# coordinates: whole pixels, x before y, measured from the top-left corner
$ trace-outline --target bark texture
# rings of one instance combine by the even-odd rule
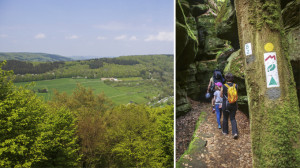
[[[235,4],[237,15],[239,38],[239,42],[243,53],[245,57],[245,77],[248,97],[248,101],[250,116],[250,124],[253,158],[253,167],[295,167],[299,166],[300,153],[299,149],[300,129],[299,107],[293,74],[287,51],[288,47],[284,34],[279,0],[236,0]],[[264,60],[264,53],[267,53],[264,48],[265,43],[271,43],[275,46],[272,52],[276,52],[276,55],[280,87],[267,88]],[[252,55],[245,56],[245,43],[251,43],[252,47]]]

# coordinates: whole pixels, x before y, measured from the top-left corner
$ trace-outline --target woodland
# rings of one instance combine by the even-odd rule
[[[156,106],[132,103],[115,105],[104,93],[95,94],[93,90],[78,84],[75,90],[70,94],[63,92],[56,92],[51,100],[45,101],[37,95],[30,85],[22,85],[17,87],[14,83],[24,81],[48,80],[62,78],[90,78],[113,77],[139,77],[151,84],[156,83],[164,96],[173,95],[173,56],[159,55],[152,56],[130,56],[114,58],[108,58],[80,61],[54,62],[35,62],[11,60],[2,62],[0,72],[0,167],[173,167],[173,115],[173,103]],[[114,85],[114,83],[108,82],[108,84]]]

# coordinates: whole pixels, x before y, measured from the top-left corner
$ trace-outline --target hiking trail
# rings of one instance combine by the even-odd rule
[[[192,110],[187,115],[179,117],[176,121],[176,157],[177,167],[182,167],[186,168],[193,167],[216,167],[220,168],[235,167],[244,167],[242,168],[252,167],[251,141],[250,140],[250,125],[249,120],[245,114],[238,110],[236,115],[236,119],[238,127],[239,136],[238,139],[233,139],[231,132],[231,123],[229,119],[229,135],[222,135],[222,129],[217,128],[216,114],[212,112],[210,103],[202,103],[190,100],[192,106]],[[201,114],[205,119],[195,128],[198,119]],[[223,114],[221,120],[221,125],[223,120]]]

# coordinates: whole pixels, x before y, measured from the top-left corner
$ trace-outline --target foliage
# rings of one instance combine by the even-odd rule
[[[172,167],[173,161],[173,106],[167,106],[163,108],[151,108],[147,106],[130,104],[117,106],[113,108],[110,100],[104,94],[94,95],[91,89],[86,89],[79,85],[70,97],[64,93],[57,93],[50,105],[55,107],[62,106],[68,107],[77,118],[77,134],[79,138],[79,143],[81,147],[80,153],[82,154],[82,166],[85,167]]]
[[[60,67],[65,64],[63,63],[65,62],[56,62],[40,63],[34,66],[34,64],[29,62],[25,62],[16,60],[7,60],[7,63],[1,68],[4,70],[13,70],[15,74],[41,74],[46,72],[51,71]]]
[[[45,166],[49,167],[60,166],[65,167],[76,166],[79,158],[77,154],[78,147],[76,141],[74,122],[74,118],[69,112],[64,109],[55,109],[51,108],[45,104],[31,91],[21,87],[17,88],[12,85],[10,77],[11,73],[9,73],[0,69],[1,88],[0,115],[0,167],[36,167]]]
[[[12,91],[12,86],[13,84],[11,79],[12,79],[13,72],[11,71],[3,71],[0,67],[0,84],[1,84],[0,87],[0,99],[1,101],[5,99],[7,95],[9,95]],[[6,63],[5,61],[1,63],[0,62],[0,66],[1,67]]]
[[[173,106],[169,106],[164,108],[150,108],[146,106],[130,104],[130,105],[119,106],[109,111],[107,114],[108,138],[110,143],[112,159],[115,167],[173,167]]]
[[[59,107],[60,106],[64,106],[70,109],[77,119],[76,126],[77,124],[77,134],[79,138],[79,143],[81,147],[80,153],[83,155],[82,162],[82,167],[91,167],[92,165],[96,165],[102,160],[101,153],[105,148],[105,139],[106,131],[103,116],[105,111],[109,109],[112,105],[111,101],[107,98],[104,94],[94,95],[92,89],[87,89],[80,85],[79,84],[71,96],[69,96],[65,93],[61,93],[56,92],[53,101],[49,102],[51,106]]]

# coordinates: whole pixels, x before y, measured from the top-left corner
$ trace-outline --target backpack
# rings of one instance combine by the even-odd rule
[[[221,79],[222,75],[220,71],[215,71],[214,74],[215,79],[217,79],[217,80]]]
[[[213,78],[213,83],[212,83],[210,88],[210,92],[214,92],[215,90],[215,83],[220,82],[223,84],[225,81],[225,79],[224,79],[220,70],[216,69],[215,71],[214,69]]]
[[[233,86],[230,86],[227,84],[224,85],[226,86],[228,90],[227,93],[228,97],[225,96],[229,103],[232,104],[236,102],[238,98],[237,91],[235,86],[237,85],[234,83]]]
[[[220,82],[223,83],[225,82],[225,79],[224,79],[220,70],[215,70],[213,75],[213,79],[214,83]]]

